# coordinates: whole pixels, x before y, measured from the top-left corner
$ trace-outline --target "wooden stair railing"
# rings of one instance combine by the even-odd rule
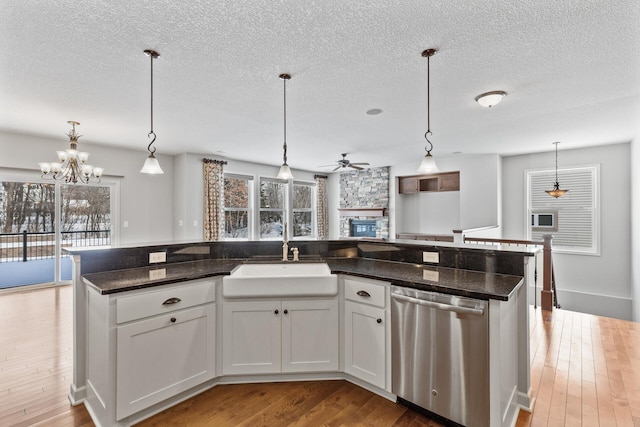
[[[560,308],[557,298],[556,286],[552,260],[552,240],[553,236],[549,234],[545,234],[542,241],[519,240],[507,239],[485,238],[475,238],[463,236],[463,243],[482,243],[511,245],[534,246],[542,246],[543,250],[543,288],[541,292],[541,309],[551,311],[553,307]],[[537,263],[534,272],[534,307],[537,308]]]

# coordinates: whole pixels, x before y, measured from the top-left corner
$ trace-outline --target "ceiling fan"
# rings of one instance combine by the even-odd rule
[[[346,157],[348,153],[342,153],[342,159],[335,161],[339,165],[332,170],[332,172],[339,170],[341,168],[347,168],[347,167],[358,170],[362,170],[365,169],[361,166],[367,166],[370,164],[365,162],[353,163],[350,160],[346,159]],[[326,167],[331,166],[333,165],[324,165],[320,167]]]

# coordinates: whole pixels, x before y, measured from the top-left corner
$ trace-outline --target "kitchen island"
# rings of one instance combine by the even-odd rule
[[[337,284],[335,295],[297,295],[231,297],[223,293],[223,281],[245,263],[278,263],[279,242],[202,242],[122,248],[73,250],[74,270],[74,379],[69,397],[73,404],[84,402],[97,425],[129,425],[217,384],[239,382],[346,379],[394,401],[392,343],[391,286],[484,301],[487,307],[486,365],[476,358],[477,372],[486,371],[486,400],[483,411],[465,415],[483,414],[480,420],[463,418],[466,425],[511,425],[521,407],[529,408],[529,364],[526,280],[531,274],[531,252],[449,244],[432,245],[425,242],[308,241],[295,243],[300,249],[303,263],[325,262]],[[438,252],[439,264],[422,262],[423,252]],[[166,262],[149,265],[150,254],[165,252]]]

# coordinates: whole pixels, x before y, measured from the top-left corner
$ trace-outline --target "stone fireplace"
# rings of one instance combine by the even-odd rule
[[[389,238],[389,219],[387,215],[387,210],[389,202],[389,167],[371,168],[360,171],[341,172],[340,177],[340,237],[362,237]],[[353,235],[354,230],[353,225],[355,221],[356,226],[356,235],[359,229],[367,229],[366,236]],[[362,225],[361,221],[365,221],[366,226]]]

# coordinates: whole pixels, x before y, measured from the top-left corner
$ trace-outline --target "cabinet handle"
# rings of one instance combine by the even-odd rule
[[[369,297],[371,296],[367,291],[361,290],[357,292],[357,295],[363,297]]]
[[[177,319],[174,317],[173,317],[169,320],[173,323],[175,323]]]
[[[180,300],[182,299],[175,297],[171,298],[170,298],[163,302],[162,305],[169,305],[174,304],[182,301]]]
[[[379,318],[376,320],[378,324],[382,323],[382,319],[380,318]]]
[[[275,311],[274,309],[274,314],[277,315],[279,314],[279,310],[277,308]]]
[[[288,310],[286,308],[283,313],[286,315],[288,314]]]

